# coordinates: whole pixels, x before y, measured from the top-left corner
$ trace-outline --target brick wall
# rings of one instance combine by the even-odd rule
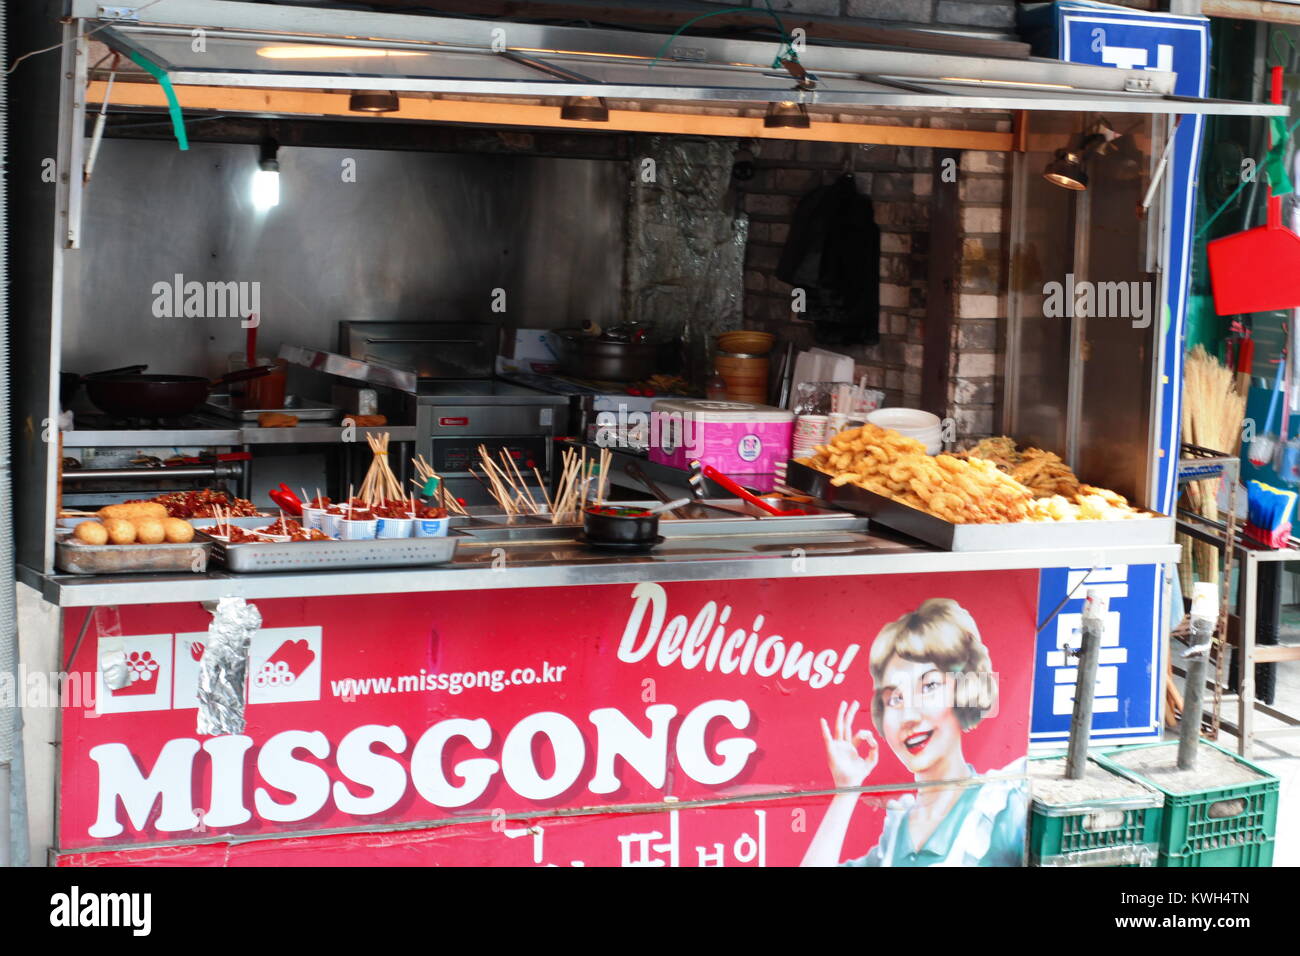
[[[769,331],[801,348],[813,347],[812,324],[791,309],[791,288],[773,276],[797,201],[807,192],[851,170],[861,192],[871,197],[881,232],[880,289],[880,343],[871,347],[832,347],[854,358],[857,375],[886,393],[886,404],[919,407],[929,263],[933,151],[928,148],[764,141],[754,144],[756,176],[744,185],[743,205],[751,220],[745,267],[745,326]],[[955,289],[949,400],[944,413],[955,420],[959,439],[967,440],[994,433],[999,392],[1001,320],[1005,315],[1004,206],[1007,195],[1007,155],[987,152],[964,152],[957,170],[960,207],[961,253],[959,286]],[[915,114],[893,111],[856,120],[861,122],[1000,130],[1010,129],[1009,117],[993,113]]]

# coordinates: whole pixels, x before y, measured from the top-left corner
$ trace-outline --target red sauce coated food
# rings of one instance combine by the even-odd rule
[[[215,517],[215,508],[220,507],[223,513],[231,517],[257,516],[261,513],[250,500],[239,498],[232,499],[223,492],[217,492],[210,489],[204,489],[199,491],[179,492],[160,495],[148,500],[164,505],[167,509],[170,517],[185,519],[199,517]]]

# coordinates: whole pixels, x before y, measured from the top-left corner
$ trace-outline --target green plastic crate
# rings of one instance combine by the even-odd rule
[[[1030,866],[1155,866],[1159,845],[1164,799],[1163,793],[1153,790],[1149,797],[1116,798],[1090,801],[1086,804],[1049,805],[1031,799],[1028,854]],[[1059,755],[1040,755],[1029,759],[1059,759]],[[1093,761],[1113,773],[1113,767]]]
[[[1212,742],[1202,740],[1201,745],[1216,749],[1261,775],[1260,781],[1179,794],[1171,793],[1140,773],[1107,759],[1111,754],[1153,747],[1164,747],[1171,750],[1171,760],[1176,754],[1177,742],[1145,744],[1108,751],[1098,757],[1099,762],[1132,779],[1159,790],[1165,795],[1163,821],[1160,839],[1160,865],[1174,867],[1271,867],[1279,802],[1280,780],[1252,762]]]

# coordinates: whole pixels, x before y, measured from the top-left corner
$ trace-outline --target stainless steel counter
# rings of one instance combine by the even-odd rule
[[[709,581],[814,576],[905,574],[1165,563],[1175,561],[1179,553],[1178,545],[951,553],[871,534],[837,533],[801,537],[790,534],[734,534],[709,538],[671,538],[643,557],[596,552],[570,541],[462,542],[452,564],[426,568],[281,574],[123,575],[108,577],[45,574],[20,565],[18,579],[40,591],[46,601],[64,607],[205,601],[231,596],[259,599],[358,594],[399,593],[684,581]]]

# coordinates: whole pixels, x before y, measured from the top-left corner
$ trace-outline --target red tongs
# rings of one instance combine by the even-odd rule
[[[775,516],[787,516],[808,515],[810,512],[797,508],[786,510],[778,509],[747,490],[732,479],[711,466],[706,464],[702,464],[702,474],[728,491],[755,506]]]
[[[278,488],[273,488],[268,491],[268,495],[274,503],[287,513],[301,517],[303,504],[289,486],[282,481]]]

